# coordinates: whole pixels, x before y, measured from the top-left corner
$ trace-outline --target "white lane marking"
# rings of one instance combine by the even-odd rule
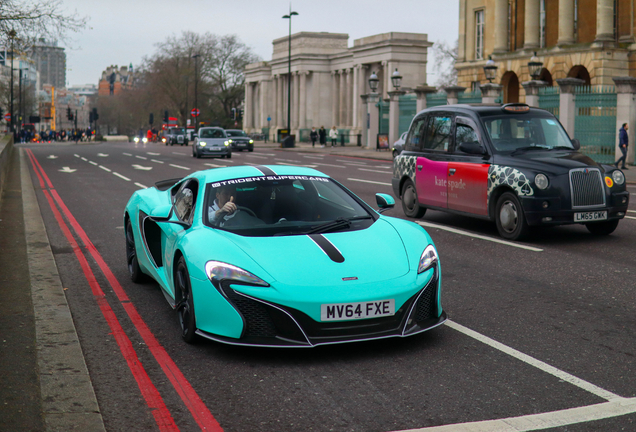
[[[296,160],[284,159],[278,158],[274,158],[275,161],[281,161],[295,163],[300,163],[300,161]]]
[[[323,160],[325,156],[313,156],[303,155],[304,158],[308,158],[315,159]]]
[[[205,163],[204,165],[209,166],[214,168],[221,167],[225,167],[225,165],[217,165],[209,163]]]
[[[634,213],[636,213],[636,211],[634,210],[627,210],[627,212]]]
[[[54,155],[50,155],[46,158],[49,159],[56,159],[59,157]]]
[[[308,164],[294,164],[282,162],[277,162],[276,165],[295,166],[306,167],[313,168],[317,168],[317,165],[313,164],[314,165]]]
[[[98,163],[94,162],[89,160],[88,162],[93,165],[96,166],[98,166]]]
[[[354,165],[356,164],[363,165],[367,165],[367,163],[365,162],[353,162],[350,160],[336,160],[336,161],[345,163],[346,164],[350,164]]]
[[[172,152],[172,154],[180,155],[183,156],[187,156],[186,154],[178,152]]]
[[[133,156],[133,155],[129,153],[125,153],[124,151],[123,155],[129,156]]]
[[[113,176],[114,175],[122,179],[127,181],[131,181],[130,179],[116,172],[113,172]]]
[[[97,156],[102,157],[108,157],[108,154],[98,153]]]
[[[571,384],[602,398],[610,401],[621,397],[595,385],[556,368],[546,363],[505,345],[453,321],[447,319],[446,325],[468,336],[494,348],[517,359]]]
[[[276,154],[269,153],[265,153],[259,152],[259,154],[267,156],[275,156]]]
[[[69,168],[71,167],[66,166],[62,168],[64,169],[58,170],[59,172],[68,173],[72,173],[78,170],[74,169]]]
[[[139,187],[143,189],[149,188],[148,187],[140,183],[135,182],[134,184]]]
[[[625,218],[631,219],[635,219],[636,221],[636,217],[629,216],[625,216]]]
[[[149,158],[141,156],[137,155],[134,157],[141,159],[146,160]]]
[[[415,222],[422,226],[444,230],[458,234],[480,239],[497,243],[519,248],[536,252],[542,252],[543,249],[538,248],[515,243],[499,239],[472,233],[442,225],[435,224],[429,222],[419,221]]]
[[[358,168],[358,170],[362,171],[378,173],[385,174],[392,174],[391,172],[375,170],[372,169]]]
[[[190,170],[190,168],[189,167],[185,167],[178,165],[172,164],[168,164],[171,166],[177,168],[186,170]]]
[[[77,154],[74,154],[75,157],[79,158],[81,157]]]
[[[253,158],[268,159],[268,157],[264,156],[256,155],[252,154],[248,154],[245,156]]]
[[[218,162],[229,163],[234,163],[234,161],[232,160],[218,159]]]
[[[389,186],[392,186],[391,183],[380,182],[368,180],[358,179],[352,178],[348,178],[347,180],[374,184]]]
[[[111,172],[111,170],[101,165],[99,165],[99,169],[100,168],[108,172]]]
[[[84,157],[80,157],[80,159],[84,161],[89,161]]]
[[[165,162],[159,160],[151,159],[152,162],[162,164]]]
[[[321,163],[316,163],[316,165],[323,166],[325,166],[337,168],[346,168],[348,167],[340,165],[336,165]]]
[[[152,170],[152,167],[147,167],[136,164],[133,164],[132,166],[134,169],[147,171]]]
[[[156,156],[161,155],[161,153],[147,152],[145,152],[149,155]]]
[[[507,432],[516,432],[531,431],[562,427],[579,423],[595,421],[626,415],[636,412],[636,398],[622,398],[598,404],[530,415],[500,419],[457,424],[406,430],[401,432],[482,432],[486,431]]]

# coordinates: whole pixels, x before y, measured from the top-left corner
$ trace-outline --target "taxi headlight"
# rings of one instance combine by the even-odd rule
[[[621,170],[615,170],[612,174],[612,180],[613,178],[615,184],[620,185],[622,185],[625,181],[625,177]]]
[[[534,179],[535,184],[538,188],[542,190],[546,189],[549,185],[549,181],[546,175],[540,173],[535,176],[535,181]]]
[[[206,142],[200,141],[198,144],[203,147],[207,146],[206,145]]]
[[[249,141],[250,144],[253,144],[254,142],[251,138]]]
[[[420,258],[418,270],[418,274],[422,273],[432,267],[436,264],[438,260],[438,256],[436,251],[433,245],[428,245],[425,249]]]
[[[215,279],[219,281],[224,280],[232,280],[254,285],[267,287],[270,285],[258,277],[247,271],[235,266],[221,262],[215,261],[208,261],[205,266],[205,270],[206,274],[211,281]]]

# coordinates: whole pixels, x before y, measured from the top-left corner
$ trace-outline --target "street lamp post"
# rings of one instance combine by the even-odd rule
[[[13,85],[14,81],[13,72],[14,48],[14,40],[17,34],[15,30],[11,29],[8,34],[11,40],[11,64],[10,87],[10,129],[13,134],[15,133],[14,126],[14,101],[13,103],[14,98],[14,94]]]
[[[372,148],[373,143],[372,140],[372,136],[375,135],[371,133],[375,127],[372,128],[372,122],[374,127],[377,119],[371,117],[372,106],[376,101],[377,91],[379,83],[379,79],[374,70],[368,80],[369,87],[372,92],[368,95],[367,102],[367,145],[366,143],[367,148]]]
[[[291,99],[291,33],[292,17],[298,15],[298,13],[290,10],[289,14],[282,17],[284,19],[289,19],[289,26],[288,49],[288,88],[287,125],[288,135],[291,135]]]
[[[195,101],[194,106],[195,109],[198,109],[198,59],[200,56],[200,54],[196,54],[191,57],[195,59],[195,74],[194,93],[194,97]],[[197,118],[198,117],[194,116],[194,133],[197,133]],[[187,131],[187,126],[186,129]]]
[[[22,95],[23,91],[22,86],[22,70],[27,71],[30,69],[28,68],[19,68],[19,109],[18,116],[19,124],[18,122],[19,130],[21,133],[23,120],[23,111],[25,116],[26,112],[26,111],[23,106],[23,100]]]

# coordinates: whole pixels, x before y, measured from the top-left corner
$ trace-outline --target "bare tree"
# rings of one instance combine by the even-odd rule
[[[439,41],[435,42],[431,50],[433,55],[434,67],[437,77],[435,84],[438,88],[442,88],[452,86],[457,84],[457,70],[455,69],[455,65],[458,55],[458,40],[451,47],[446,41]]]

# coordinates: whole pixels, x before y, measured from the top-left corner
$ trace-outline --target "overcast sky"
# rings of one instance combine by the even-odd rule
[[[199,33],[209,32],[218,35],[235,34],[259,56],[266,61],[271,59],[273,39],[288,35],[288,21],[281,18],[289,12],[290,2],[286,0],[156,0],[150,1],[128,0],[64,0],[63,6],[68,14],[73,13],[89,17],[87,27],[78,33],[68,32],[69,40],[60,44],[66,47],[67,61],[67,86],[97,84],[103,70],[109,65],[138,65],[144,57],[156,53],[156,44],[165,40],[168,36],[190,30]],[[430,42],[445,41],[452,45],[458,38],[458,0],[296,0],[290,5],[299,15],[293,18],[292,33],[303,31],[345,33],[349,34],[349,46],[353,46],[353,40],[381,33],[396,32],[426,33]],[[432,66],[432,56],[429,56],[428,83],[433,85],[436,80]]]

